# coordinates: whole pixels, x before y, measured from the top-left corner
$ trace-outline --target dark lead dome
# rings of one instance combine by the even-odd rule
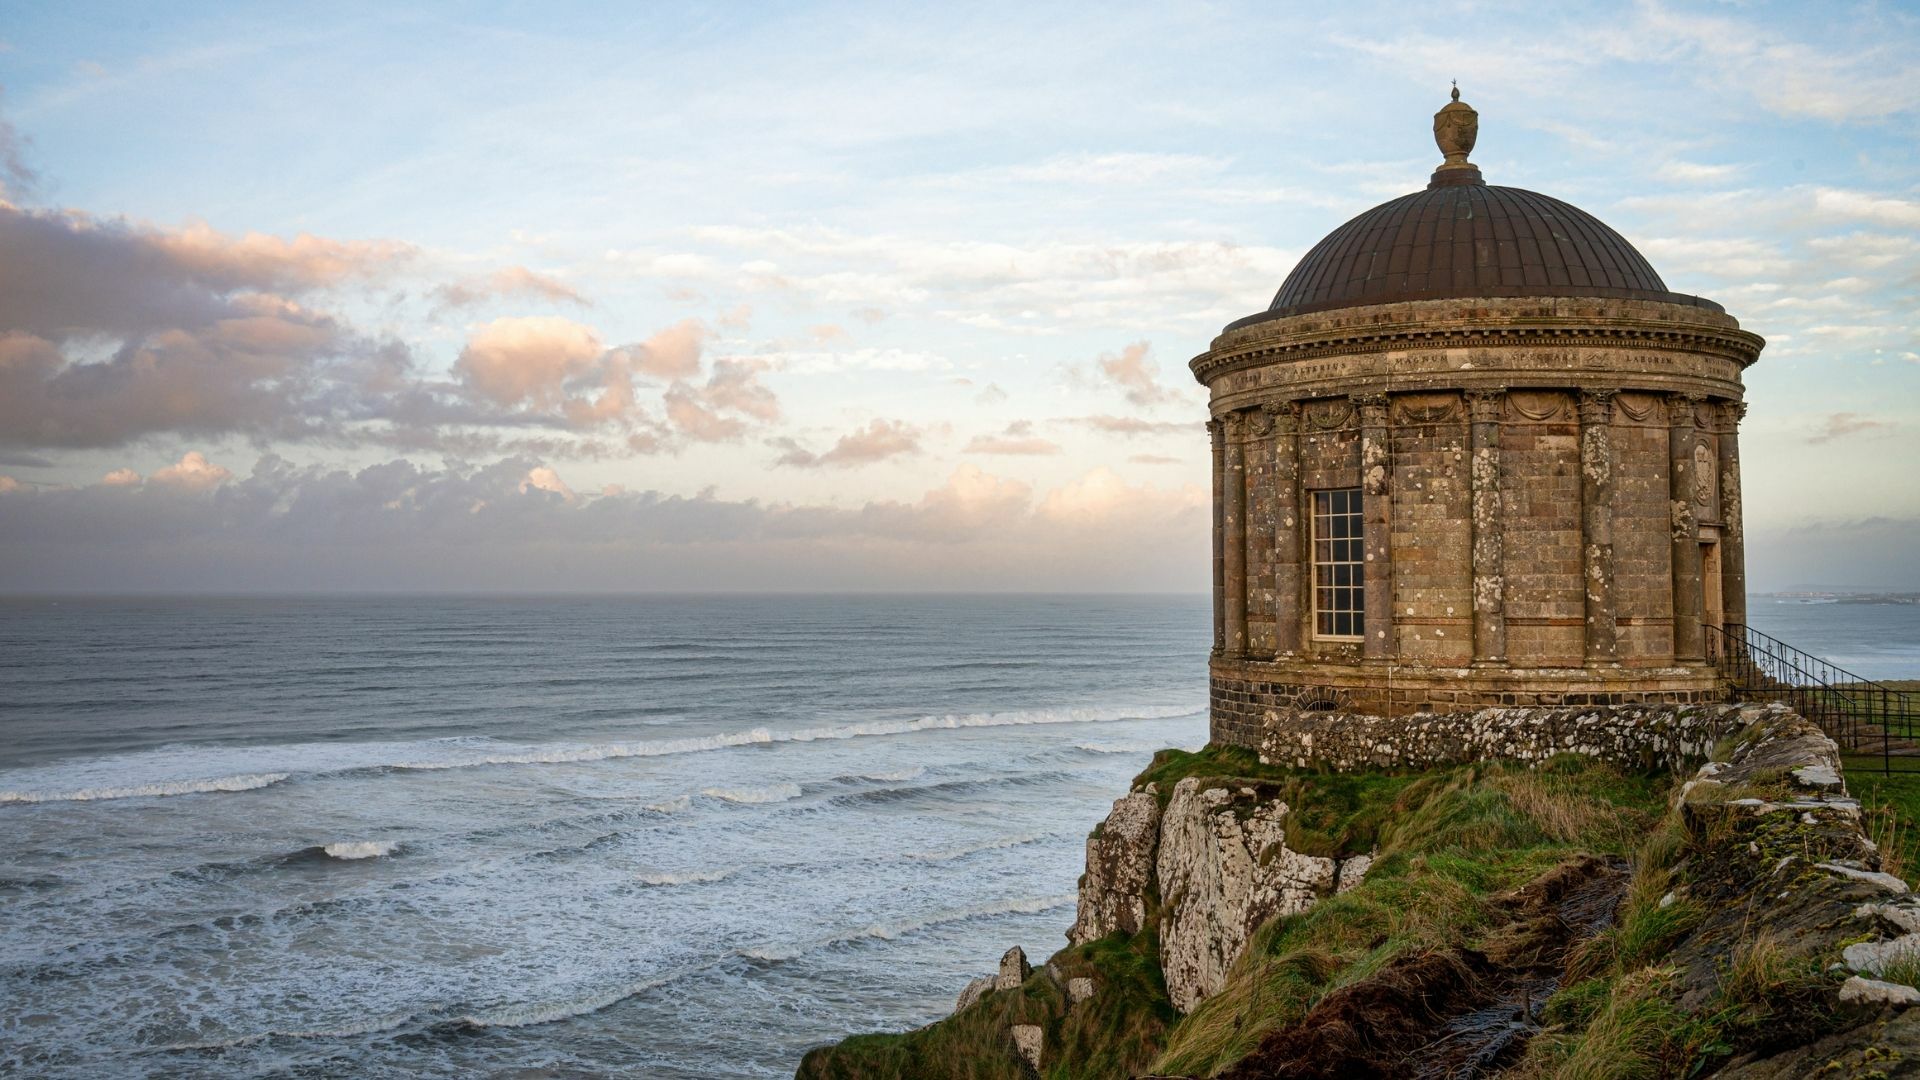
[[[1603,297],[1653,300],[1719,308],[1699,298],[1672,293],[1649,263],[1628,241],[1592,215],[1561,201],[1523,189],[1468,183],[1454,183],[1403,196],[1363,213],[1328,235],[1305,256],[1281,286],[1266,317],[1407,300],[1482,297]]]
[[[1313,311],[1414,300],[1509,297],[1594,297],[1661,301],[1721,311],[1720,306],[1703,298],[1670,292],[1647,260],[1617,232],[1585,211],[1550,197],[1522,189],[1487,185],[1467,158],[1477,138],[1477,115],[1453,90],[1453,101],[1435,116],[1434,135],[1446,158],[1427,189],[1389,201],[1352,219],[1319,242],[1290,273],[1267,312],[1236,322],[1234,326]]]

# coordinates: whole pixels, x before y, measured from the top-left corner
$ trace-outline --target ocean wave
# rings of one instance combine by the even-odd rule
[[[922,852],[908,852],[903,857],[911,861],[940,862],[953,861],[975,854],[993,850],[1000,850],[1038,842],[1045,838],[1037,835],[1022,835],[1002,838],[975,844]]]
[[[1072,708],[933,715],[787,730],[762,728],[702,736],[598,743],[515,744],[470,737],[395,743],[322,744],[306,743],[240,748],[181,746],[53,766],[0,771],[0,804],[114,799],[245,791],[281,782],[292,776],[342,775],[362,772],[427,771],[515,765],[559,765],[707,752],[749,746],[900,736],[931,731],[1168,719],[1196,715],[1194,707]],[[207,768],[210,759],[232,768],[230,776],[178,779],[179,774]]]
[[[643,885],[659,887],[717,882],[731,877],[740,872],[740,868],[716,870],[670,872],[637,875],[637,879]]]
[[[401,846],[399,841],[344,841],[324,845],[320,850],[326,855],[335,859],[346,860],[356,860],[388,856],[394,854]]]
[[[783,802],[799,798],[803,793],[799,785],[791,783],[778,783],[764,787],[726,788],[709,787],[699,790],[702,796],[743,804],[759,804]]]
[[[1089,753],[1104,754],[1137,754],[1153,752],[1163,748],[1161,744],[1142,742],[1083,742],[1074,744],[1075,749]]]
[[[940,798],[999,788],[1044,785],[1070,778],[1075,774],[1060,769],[998,776],[950,780],[929,784],[880,787],[868,790],[837,795],[830,800],[834,805],[843,806],[884,803],[921,798]]]
[[[670,799],[644,804],[643,809],[656,813],[667,814],[677,813],[687,809],[691,806],[691,796],[682,795]]]
[[[472,1028],[518,1028],[550,1023],[597,1012],[715,965],[710,963],[690,967],[605,990],[547,1002],[525,1002],[506,1004],[470,1012],[450,1022],[455,1025]]]
[[[860,780],[879,782],[902,782],[916,779],[924,775],[927,771],[924,766],[915,766],[907,768],[882,772],[861,773],[835,778],[844,781]]]
[[[64,791],[0,791],[0,803],[28,803],[106,800],[254,790],[289,779],[289,772],[238,775],[209,779],[169,781],[120,787],[103,787]]]
[[[823,938],[794,943],[771,943],[739,949],[736,954],[745,958],[772,963],[788,961],[822,948],[874,940],[891,941],[922,930],[945,925],[1013,914],[1035,914],[1075,905],[1078,895],[1070,893],[1043,897],[1019,898],[936,913],[921,919],[874,923]]]

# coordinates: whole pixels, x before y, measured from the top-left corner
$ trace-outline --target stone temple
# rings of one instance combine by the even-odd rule
[[[1709,627],[1746,622],[1737,426],[1744,412],[1742,374],[1765,344],[1712,301],[1669,291],[1650,263],[1621,235],[1585,211],[1536,192],[1487,184],[1471,162],[1478,116],[1455,92],[1433,121],[1443,160],[1425,189],[1381,204],[1332,231],[1295,266],[1268,309],[1230,324],[1189,366],[1210,392],[1214,519],[1211,723],[1215,741],[1258,748],[1264,727],[1323,709],[1387,717],[1497,705],[1620,706],[1713,702],[1723,696],[1708,654]]]

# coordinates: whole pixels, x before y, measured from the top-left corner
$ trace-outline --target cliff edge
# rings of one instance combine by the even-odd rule
[[[1634,771],[1598,756],[1565,753],[1532,762],[1485,761],[1430,770],[1320,773],[1265,764],[1244,750],[1163,751],[1090,836],[1070,944],[1036,969],[1017,950],[963,991],[953,1016],[909,1033],[859,1036],[808,1053],[797,1074],[804,1079],[900,1077],[1409,1077],[1920,1076],[1920,1015],[1910,1025],[1906,1009],[1920,994],[1920,901],[1884,864],[1845,785],[1836,747],[1809,722],[1779,707],[1719,706],[1689,720],[1723,733],[1697,771]]]

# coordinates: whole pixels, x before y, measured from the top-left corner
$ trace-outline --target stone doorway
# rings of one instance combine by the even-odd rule
[[[1704,624],[1711,627],[1725,629],[1725,609],[1722,572],[1719,546],[1717,542],[1701,543],[1701,555],[1703,598],[1704,602],[1702,614]]]

